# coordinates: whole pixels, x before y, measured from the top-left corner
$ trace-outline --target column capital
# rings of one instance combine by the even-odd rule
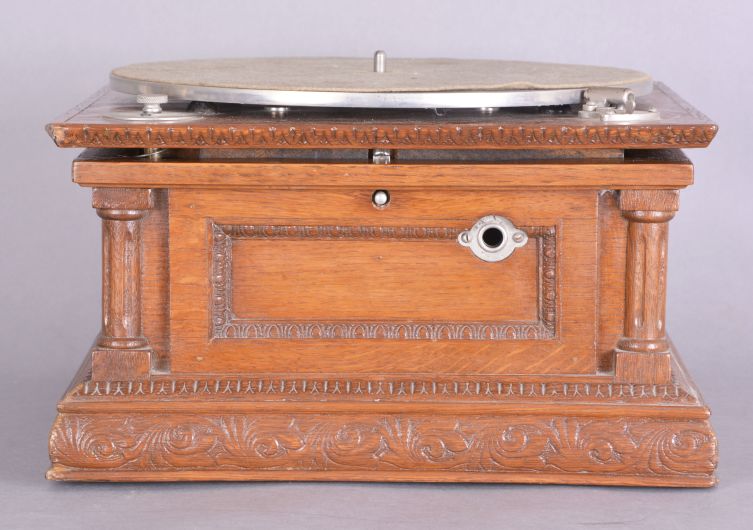
[[[92,196],[92,206],[99,210],[132,211],[153,209],[154,203],[151,189],[123,188],[94,188]]]
[[[674,214],[679,208],[679,190],[657,189],[659,190],[621,190],[619,196],[619,206],[625,216],[629,212],[665,212]],[[656,221],[642,221],[645,222],[663,222],[656,219]]]
[[[664,223],[670,221],[675,215],[675,211],[636,210],[624,210],[622,213],[623,217],[632,222],[645,223]]]

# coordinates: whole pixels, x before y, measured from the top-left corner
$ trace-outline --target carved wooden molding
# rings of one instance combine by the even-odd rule
[[[203,126],[195,124],[177,127],[170,125],[157,126],[87,125],[65,124],[48,128],[59,147],[70,147],[201,148],[205,147],[238,148],[294,148],[383,147],[406,148],[525,148],[600,147],[615,148],[706,147],[717,133],[717,127],[711,124],[687,125],[589,126],[575,127],[558,124],[501,126],[486,125],[424,126],[350,126],[339,127],[283,126]]]
[[[197,399],[214,401],[239,400],[246,402],[335,401],[346,402],[361,401],[400,402],[491,402],[495,403],[543,401],[548,402],[605,404],[642,403],[699,405],[698,397],[679,384],[634,384],[549,381],[530,382],[492,376],[428,378],[416,377],[392,377],[385,375],[370,377],[303,377],[293,374],[289,376],[227,377],[185,377],[157,376],[148,381],[86,381],[79,385],[69,394],[69,398],[90,401],[191,401]]]
[[[538,320],[522,322],[493,322],[339,321],[286,321],[243,319],[236,316],[232,309],[232,243],[234,239],[342,239],[359,240],[386,239],[416,241],[439,240],[455,241],[460,232],[460,228],[433,227],[331,226],[287,225],[224,225],[211,222],[212,238],[211,305],[212,330],[210,339],[377,339],[410,340],[516,340],[551,339],[556,336],[556,227],[519,227],[538,242],[538,271],[539,275]]]
[[[371,414],[253,414],[105,414],[60,414],[52,428],[49,447],[53,466],[80,470],[164,472],[214,470],[301,471],[361,471],[420,472],[447,471],[497,474],[501,473],[614,474],[633,476],[669,477],[712,476],[717,460],[717,441],[707,421],[670,419],[543,416],[526,415],[418,416]]]

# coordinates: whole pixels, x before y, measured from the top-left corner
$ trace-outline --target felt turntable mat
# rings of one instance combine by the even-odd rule
[[[386,73],[374,73],[372,58],[245,58],[177,61],[135,64],[113,70],[112,76],[139,82],[238,89],[314,91],[333,92],[424,92],[470,90],[557,89],[612,86],[621,87],[650,86],[651,77],[640,71],[610,67],[493,60],[386,58]]]

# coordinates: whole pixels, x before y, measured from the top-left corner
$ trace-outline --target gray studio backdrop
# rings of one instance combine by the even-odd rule
[[[6,2],[0,15],[0,143],[2,170],[0,253],[2,363],[0,369],[0,527],[185,527],[224,526],[243,527],[400,528],[442,527],[577,528],[583,527],[740,528],[751,527],[751,389],[744,381],[751,376],[752,260],[751,163],[752,9],[748,2],[664,1],[603,2],[399,1],[215,2],[153,1]],[[648,71],[719,122],[720,131],[711,149],[687,152],[696,164],[696,185],[682,194],[681,210],[671,225],[668,328],[711,407],[721,446],[720,486],[706,491],[576,487],[328,484],[69,485],[45,482],[46,440],[55,405],[99,327],[99,221],[90,207],[90,193],[70,183],[70,162],[77,152],[54,148],[42,126],[106,83],[110,68],[132,62],[229,56],[342,55],[368,56],[381,47],[391,56],[497,58],[618,66]]]

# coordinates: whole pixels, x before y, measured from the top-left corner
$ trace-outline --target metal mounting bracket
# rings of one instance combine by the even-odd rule
[[[604,122],[627,123],[637,123],[654,121],[660,119],[659,112],[653,107],[638,109],[633,91],[626,88],[607,87],[605,88],[588,88],[583,93],[584,102],[578,116],[582,118],[599,119]]]

